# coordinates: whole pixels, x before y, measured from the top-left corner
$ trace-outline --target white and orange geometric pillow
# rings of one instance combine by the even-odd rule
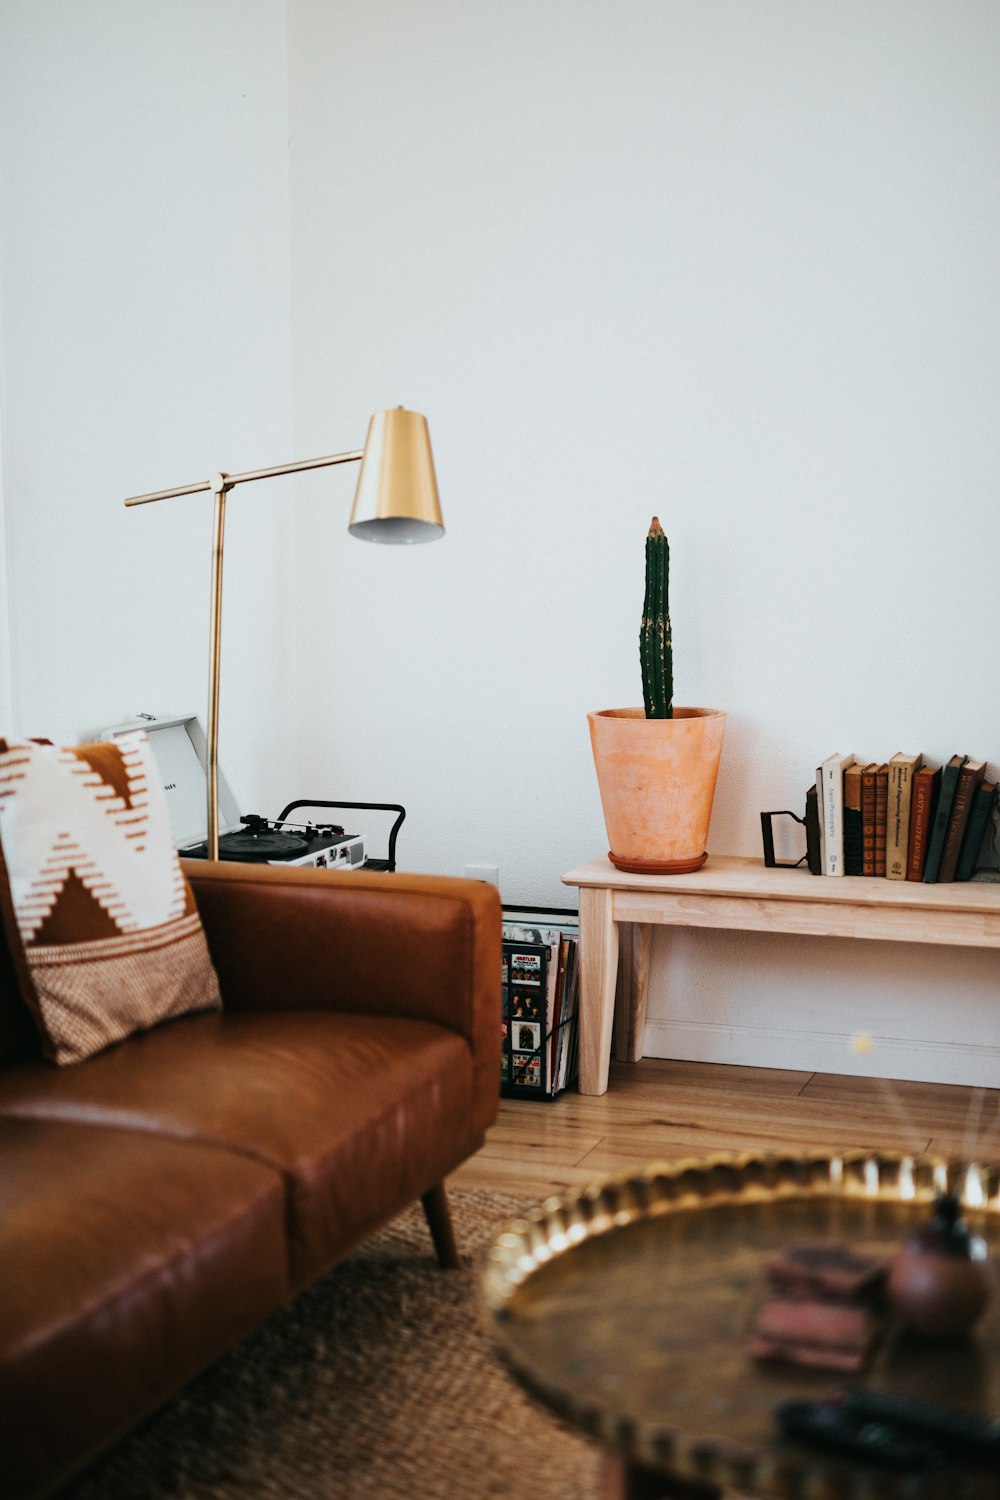
[[[189,884],[182,873],[172,837],[167,803],[146,734],[137,730],[112,741],[63,748],[31,741],[0,743],[0,905],[23,996],[41,1028],[46,1055],[59,1064],[75,1063],[134,1033],[184,1013],[221,1007],[218,984]]]

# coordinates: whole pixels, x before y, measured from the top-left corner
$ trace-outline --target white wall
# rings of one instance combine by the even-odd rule
[[[11,643],[10,579],[8,561],[6,510],[4,503],[5,484],[4,439],[3,425],[4,409],[2,387],[0,383],[0,726],[11,726],[14,721],[13,696],[13,665]],[[3,370],[2,351],[0,351],[0,382]],[[0,291],[0,306],[2,306],[2,291]]]
[[[199,496],[126,512],[124,496],[291,459],[286,16],[280,0],[6,0],[0,10],[0,311],[6,504],[11,572],[15,732],[75,739],[135,713],[205,712],[212,500]],[[273,804],[287,793],[288,728],[292,707],[287,562],[291,495],[255,486],[232,496],[228,529],[221,756],[234,787]]]
[[[759,854],[759,810],[801,804],[817,762],[834,749],[883,760],[905,747],[939,760],[958,750],[1000,761],[992,661],[1000,522],[996,413],[1000,406],[1000,8],[980,0],[744,0],[545,1],[289,0],[295,414],[302,453],[359,443],[369,410],[402,401],[429,414],[449,535],[418,551],[361,547],[342,534],[351,488],[301,496],[299,568],[329,585],[300,615],[302,781],[341,796],[400,798],[411,811],[399,848],[406,865],[459,873],[467,861],[499,863],[505,900],[565,903],[560,873],[606,847],[584,713],[640,700],[637,649],[645,529],[655,510],[670,535],[677,701],[726,707],[729,723],[710,844],[713,851]],[[698,933],[656,947],[649,1051],[997,1083],[1000,1047],[995,958],[897,947]],[[877,1038],[867,1062],[847,1046],[856,1028]]]
[[[287,1],[265,0],[8,0],[0,10],[0,381],[15,731],[74,738],[133,712],[201,709],[206,677],[209,513],[200,497],[126,513],[120,499],[136,491],[360,444],[370,411],[402,401],[429,414],[449,535],[436,547],[366,548],[345,535],[354,474],[345,470],[238,490],[229,510],[222,761],[245,807],[270,811],[295,794],[402,800],[410,810],[399,848],[404,865],[448,872],[496,861],[507,901],[566,903],[560,873],[606,846],[586,731],[586,710],[637,702],[643,535],[655,510],[670,533],[677,701],[725,706],[730,717],[711,839],[714,852],[759,853],[759,809],[800,804],[818,760],[835,748],[882,760],[901,748],[1000,757],[990,666],[1000,516],[995,416],[1000,399],[999,8],[972,0],[744,0],[632,0],[615,8],[585,0]],[[1000,1039],[994,958],[897,947],[699,933],[657,943],[647,1047],[653,1052],[997,1082]],[[866,1062],[846,1042],[860,1028],[878,1040]]]

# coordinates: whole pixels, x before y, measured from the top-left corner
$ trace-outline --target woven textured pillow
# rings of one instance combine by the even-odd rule
[[[41,743],[0,741],[0,908],[24,998],[40,1027],[45,1054],[58,1064],[75,1063],[138,1031],[187,1012],[221,1007],[218,983],[189,884],[183,875],[173,842],[166,800],[146,734],[137,730],[110,742],[63,748]]]

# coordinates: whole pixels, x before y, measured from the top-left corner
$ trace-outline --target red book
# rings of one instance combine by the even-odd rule
[[[877,767],[875,783],[875,875],[884,877],[886,873],[886,847],[888,796],[888,762]]]
[[[941,778],[941,770],[924,767],[914,773],[911,806],[907,880],[922,881],[930,828],[936,808]]]
[[[862,778],[862,875],[873,877],[876,873],[875,863],[876,847],[876,775],[879,767],[876,762],[864,767]]]

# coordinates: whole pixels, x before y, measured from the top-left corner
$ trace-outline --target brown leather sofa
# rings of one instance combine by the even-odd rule
[[[500,909],[496,890],[482,883],[424,876],[187,863],[223,995],[224,1011],[177,1019],[73,1067],[58,1069],[42,1060],[4,948],[0,942],[0,1490],[7,1500],[50,1494],[148,1412],[406,1205],[422,1197],[440,1261],[455,1261],[443,1181],[477,1147],[496,1113],[499,1078]]]

